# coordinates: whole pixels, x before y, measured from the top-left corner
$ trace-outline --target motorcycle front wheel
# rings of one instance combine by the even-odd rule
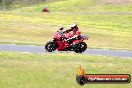
[[[81,53],[85,51],[87,48],[87,44],[85,42],[81,42],[77,44],[76,45],[74,51],[77,53]]]
[[[56,42],[52,42],[50,41],[46,43],[45,47],[46,51],[51,52],[55,51],[57,48],[57,43]]]

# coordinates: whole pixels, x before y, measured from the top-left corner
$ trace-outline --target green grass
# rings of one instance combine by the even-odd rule
[[[132,9],[131,1],[127,2],[129,1],[119,0],[122,2],[120,2],[113,0],[107,1],[109,0],[50,0],[46,1],[42,2],[43,1],[36,2],[33,4],[30,3],[32,2],[26,1],[25,2],[23,1],[16,4],[12,4],[9,9],[9,10],[18,9],[18,11],[27,12],[41,12],[41,11],[46,5],[51,10],[49,11],[55,12],[59,12],[57,11],[62,12],[62,11],[65,12],[130,12],[132,11],[131,7]],[[37,5],[34,4],[36,3]]]
[[[107,74],[107,73],[111,74],[122,73],[126,74],[131,74],[132,76],[132,70],[131,72],[132,66],[131,67],[132,62],[131,58],[121,58],[113,57],[99,56],[80,54],[61,53],[57,53],[51,54],[52,53],[40,54],[21,53],[9,52],[0,52],[0,87],[3,88],[63,88],[61,87],[68,88],[80,88],[80,87],[76,82],[75,78],[77,73],[76,71],[77,71],[78,66],[82,65],[86,71],[87,73],[94,74]],[[131,82],[130,84],[99,84],[93,85],[95,84],[85,85],[84,88],[90,87],[88,88],[101,88],[105,86],[107,88],[112,88],[110,87],[117,88],[130,88],[130,86],[132,86]]]
[[[43,14],[45,13],[30,13],[26,12],[22,13],[12,12],[4,12],[0,13],[0,21],[0,43],[8,43],[23,44],[27,44],[44,45],[47,41],[51,40],[51,39],[54,34],[59,28],[61,26],[68,27],[72,22],[76,21],[79,25],[80,29],[82,32],[82,34],[88,34],[90,37],[89,41],[87,41],[88,44],[90,48],[97,48],[116,49],[123,49],[132,50],[132,29],[131,31],[132,24],[131,26],[132,19],[131,21],[132,17],[131,15],[112,15],[88,14],[75,14],[55,13]]]
[[[49,6],[47,7],[51,10],[49,11],[56,12],[130,12],[132,11],[131,7],[132,9],[132,5],[130,3],[132,2],[125,2],[127,1],[119,3],[113,0],[114,1],[110,0],[112,1],[110,2],[106,0],[59,0],[57,1],[50,3],[52,2],[45,2],[38,5],[35,5],[31,7],[25,8],[20,9],[20,11],[27,12],[41,12],[41,11],[45,6]],[[119,0],[122,1],[124,0]]]
[[[53,2],[48,2],[28,7],[19,8],[19,9],[11,11],[1,11],[0,14],[0,43],[3,44],[9,43],[10,44],[28,44],[39,45],[43,45],[50,40],[56,31],[62,26],[67,27],[73,22],[77,22],[81,31],[82,31],[82,34],[88,34],[90,37],[89,41],[85,41],[88,43],[89,48],[96,48],[115,49],[119,49],[132,50],[132,29],[131,31],[132,25],[131,26],[132,21],[132,17],[131,15],[119,14],[84,14],[86,13],[79,14],[71,13],[74,12],[125,12],[131,12],[131,5],[127,3],[127,4],[122,5],[118,4],[109,3],[104,0],[105,1],[99,0],[101,1],[93,0],[60,0],[62,1],[58,0]],[[41,11],[43,7],[48,6],[51,12],[49,13],[42,13]],[[82,10],[81,9],[81,8],[86,8]]]

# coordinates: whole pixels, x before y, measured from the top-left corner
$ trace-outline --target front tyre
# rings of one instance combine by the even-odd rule
[[[57,45],[56,42],[54,42],[48,41],[50,42],[46,43],[45,47],[46,51],[51,52],[55,51],[57,49]]]
[[[87,44],[85,42],[81,42],[77,44],[76,45],[74,51],[77,53],[81,53],[85,51],[87,48]]]

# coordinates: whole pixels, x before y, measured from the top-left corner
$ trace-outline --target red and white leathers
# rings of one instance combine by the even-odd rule
[[[65,33],[65,37],[68,38],[79,37],[81,33],[78,27],[77,29],[70,32]]]
[[[78,39],[81,33],[78,27],[77,29],[70,31],[66,33],[65,34],[66,41],[67,41],[71,40],[73,44],[77,44],[79,41],[78,42],[77,37]],[[75,40],[77,41],[74,41]]]

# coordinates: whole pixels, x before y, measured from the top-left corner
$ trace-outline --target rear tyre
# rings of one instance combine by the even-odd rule
[[[81,42],[77,44],[76,45],[74,51],[77,53],[81,53],[85,51],[87,48],[87,44],[85,42]]]
[[[54,42],[48,41],[50,42],[46,43],[45,47],[46,51],[51,52],[55,51],[57,48],[58,47],[56,42]]]

